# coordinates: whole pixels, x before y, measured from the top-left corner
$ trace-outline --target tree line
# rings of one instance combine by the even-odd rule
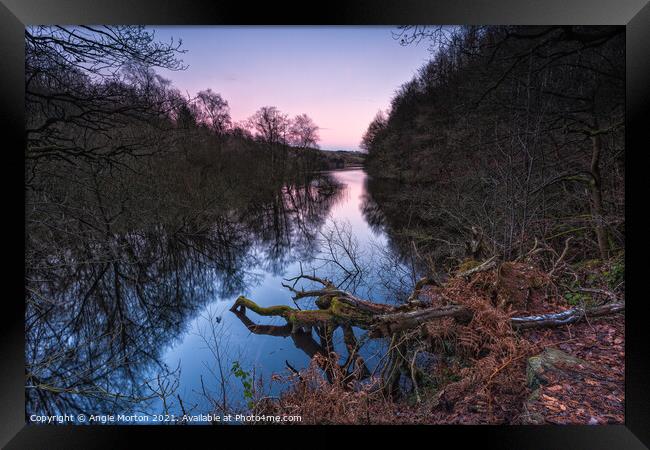
[[[302,114],[292,118],[271,106],[262,107],[252,117],[233,125],[228,102],[212,89],[201,90],[192,98],[183,96],[179,90],[157,73],[156,69],[185,70],[181,57],[184,52],[181,41],[158,42],[153,31],[141,26],[66,27],[60,26],[39,26],[26,28],[26,89],[27,119],[26,134],[27,186],[34,189],[36,173],[53,161],[75,165],[80,161],[132,168],[134,159],[179,149],[189,161],[207,165],[218,162],[224,151],[236,151],[241,147],[256,147],[260,157],[267,157],[272,161],[271,170],[285,170],[287,156],[303,156],[316,148],[319,140],[318,127],[308,115]]]
[[[404,45],[429,40],[434,57],[396,91],[388,111],[380,111],[369,126],[360,144],[367,152],[367,167],[374,180],[388,180],[395,185],[372,196],[382,209],[382,222],[408,242],[440,261],[497,254],[515,260],[535,245],[536,240],[559,251],[571,241],[570,257],[607,259],[624,248],[624,122],[625,52],[623,27],[579,26],[474,26],[456,27],[401,26],[394,36]]]

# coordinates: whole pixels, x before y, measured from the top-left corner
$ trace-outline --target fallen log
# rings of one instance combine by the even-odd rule
[[[461,322],[469,322],[472,317],[471,311],[466,307],[459,305],[449,305],[438,308],[430,308],[400,312],[395,312],[378,316],[374,318],[373,326],[376,333],[379,332],[383,335],[391,335],[397,332],[414,328],[422,324],[435,319],[446,317],[452,317]]]
[[[328,298],[320,298],[316,302],[320,309],[314,310],[300,310],[284,305],[261,307],[253,301],[242,296],[237,299],[231,310],[243,314],[247,308],[260,315],[283,317],[291,327],[292,332],[317,325],[354,326],[371,331],[374,337],[389,336],[402,331],[413,329],[429,321],[446,317],[452,317],[460,322],[467,323],[472,319],[473,313],[469,308],[461,305],[449,305],[436,308],[426,308],[408,309],[369,302],[351,297],[334,295]],[[559,326],[577,322],[585,318],[600,316],[619,312],[625,309],[625,302],[613,302],[588,308],[578,307],[559,312],[519,317],[511,317],[510,322],[515,330]]]
[[[569,309],[562,312],[511,318],[511,323],[514,329],[523,329],[549,327],[559,326],[574,323],[586,318],[600,316],[620,312],[625,309],[625,302],[613,302],[597,306],[586,308],[578,307]]]
[[[371,337],[391,337],[397,333],[414,329],[427,322],[441,318],[452,317],[460,323],[470,323],[474,313],[465,306],[457,304],[435,307],[427,306],[425,302],[413,301],[425,284],[438,284],[434,279],[424,278],[417,283],[413,294],[408,298],[412,301],[397,307],[361,299],[352,294],[337,287],[329,280],[302,273],[286,281],[293,281],[292,285],[282,284],[294,294],[294,301],[308,297],[316,298],[315,303],[318,309],[312,310],[304,310],[283,305],[264,307],[243,296],[239,297],[230,309],[242,318],[248,309],[260,315],[282,317],[288,322],[284,329],[290,329],[292,334],[315,327],[322,329],[332,329],[340,326],[347,328],[354,326],[370,331]],[[518,317],[511,317],[510,322],[514,330],[560,326],[577,322],[585,318],[611,314],[625,310],[624,302],[617,301],[615,295],[611,294],[611,302],[591,307],[576,307],[559,312]],[[458,274],[464,277],[490,268],[496,264],[496,257],[492,257],[474,269]],[[301,278],[321,284],[323,288],[306,291],[296,289],[296,284]],[[254,324],[247,322],[249,329]]]
[[[318,309],[305,310],[284,305],[279,305],[264,307],[243,296],[238,297],[231,309],[252,333],[290,337],[308,356],[322,355],[324,361],[330,361],[322,367],[330,383],[342,372],[344,381],[367,378],[370,374],[365,362],[358,352],[361,345],[356,339],[352,327],[357,327],[368,331],[367,338],[388,338],[390,342],[381,374],[381,389],[391,397],[399,394],[400,377],[405,374],[412,379],[417,398],[420,373],[414,365],[420,347],[419,334],[409,333],[429,322],[445,318],[451,318],[460,323],[470,323],[475,313],[466,306],[453,303],[437,307],[433,307],[423,302],[415,301],[398,306],[380,304],[358,298],[350,293],[338,289],[330,282],[309,276],[310,280],[320,282],[324,288],[308,291],[296,290],[294,286],[285,286],[295,293],[294,301],[308,297],[316,297],[315,303]],[[509,318],[513,330],[560,326],[577,322],[586,318],[616,313],[625,310],[624,302],[615,301],[587,308],[577,307],[558,312]],[[334,329],[342,327],[344,340],[348,355],[342,365],[330,358],[335,354],[332,346]],[[247,310],[266,316],[283,317],[287,323],[282,326],[257,325],[245,315]],[[316,342],[312,336],[313,329],[321,342]]]

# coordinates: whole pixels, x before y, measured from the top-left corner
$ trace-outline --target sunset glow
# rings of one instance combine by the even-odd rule
[[[202,89],[210,88],[224,97],[229,103],[234,123],[250,116],[261,106],[275,106],[291,116],[305,112],[320,126],[321,148],[332,150],[337,149],[356,150],[366,128],[378,110],[387,108],[396,87],[410,79],[416,71],[430,56],[427,43],[403,47],[392,37],[395,27],[222,27],[217,26],[196,27],[154,27],[156,37],[164,41],[181,38],[187,52],[183,56],[184,63],[189,66],[185,71],[175,72],[160,70],[163,76],[170,79],[181,92],[192,96]]]

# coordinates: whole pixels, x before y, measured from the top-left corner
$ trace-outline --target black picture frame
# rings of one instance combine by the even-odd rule
[[[168,446],[177,440],[185,447],[189,435],[217,443],[224,434],[271,434],[280,445],[307,445],[324,430],[311,427],[235,427],[67,426],[25,425],[24,402],[24,189],[24,152],[24,26],[30,24],[80,24],[221,25],[267,24],[288,25],[425,24],[582,24],[623,25],[626,29],[626,147],[626,216],[633,215],[634,202],[639,209],[646,201],[642,185],[647,159],[648,106],[650,102],[650,6],[647,0],[475,0],[415,1],[368,0],[351,2],[331,1],[314,4],[265,2],[257,5],[248,2],[155,0],[0,0],[0,73],[2,78],[1,117],[7,131],[2,135],[3,203],[9,206],[3,218],[6,229],[3,258],[6,263],[2,314],[0,375],[1,397],[0,444],[9,448],[114,448],[135,446],[133,439],[144,437],[160,440]],[[636,220],[627,219],[626,284],[626,394],[625,425],[587,426],[473,426],[375,427],[361,431],[382,440],[390,436],[407,445],[417,445],[412,435],[417,432],[425,445],[442,445],[443,439],[453,443],[472,441],[483,447],[551,449],[579,449],[647,448],[650,443],[650,386],[647,343],[647,317],[643,313],[643,276],[647,269],[647,238],[642,217]],[[360,431],[355,427],[327,427],[325,433]],[[313,434],[294,438],[292,433]],[[633,180],[641,181],[640,187],[633,186]]]

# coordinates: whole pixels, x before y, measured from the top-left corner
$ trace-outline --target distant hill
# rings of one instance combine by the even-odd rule
[[[367,154],[356,151],[338,150],[334,151],[318,150],[320,157],[327,166],[327,167],[332,169],[337,168],[356,167],[363,166]]]

